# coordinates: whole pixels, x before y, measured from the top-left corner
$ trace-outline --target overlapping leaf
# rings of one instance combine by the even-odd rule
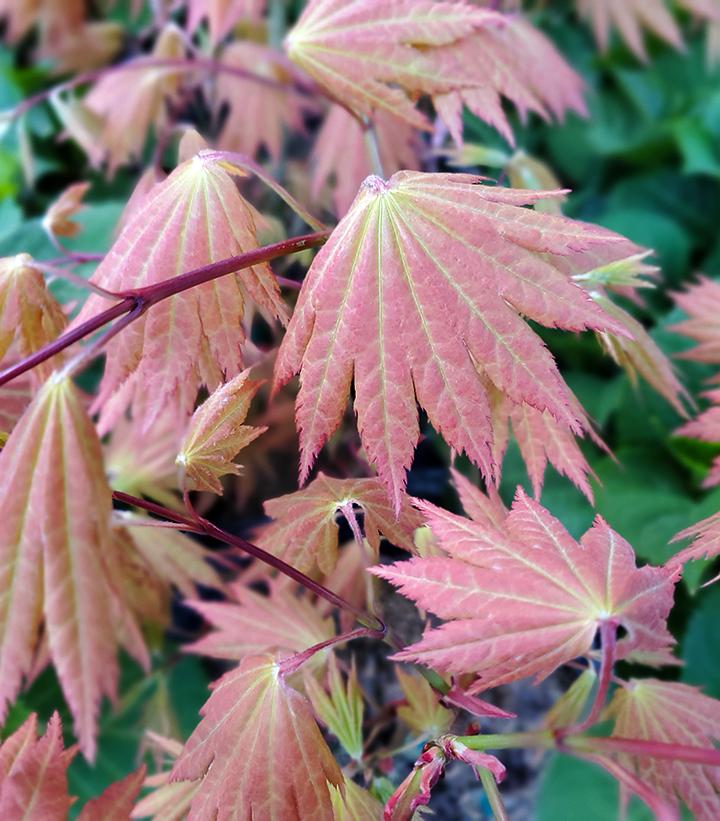
[[[611,31],[616,28],[630,49],[640,60],[648,60],[643,37],[643,30],[646,29],[676,48],[681,49],[683,44],[681,32],[666,5],[665,0],[577,0],[578,10],[581,15],[589,20],[592,24],[596,39],[603,50],[607,49]]]
[[[212,393],[208,399],[196,410],[191,419],[177,457],[177,462],[182,468],[193,489],[210,491],[222,496],[223,490],[220,480],[223,475],[240,473],[240,467],[232,462],[234,456],[267,429],[244,425],[251,401],[262,382],[249,380],[249,371],[244,371]]]
[[[315,0],[309,4],[286,40],[289,56],[327,90],[330,96],[359,116],[372,118],[377,111],[385,110],[422,129],[427,122],[413,104],[419,95],[431,95],[441,117],[447,122],[456,139],[461,140],[460,112],[463,104],[513,139],[500,103],[501,95],[513,100],[522,114],[530,110],[543,114],[561,114],[570,107],[582,112],[581,82],[545,37],[521,20],[457,2],[413,2],[409,0],[352,0]]]
[[[187,27],[189,32],[193,32],[203,20],[207,19],[211,41],[217,43],[230,33],[240,20],[257,20],[261,18],[267,0],[189,0]]]
[[[333,200],[338,215],[344,215],[350,207],[362,182],[373,170],[365,135],[358,120],[342,106],[334,104],[330,109],[313,145],[313,168],[311,193],[314,198],[318,197],[326,185],[333,181]],[[374,118],[378,148],[383,169],[389,174],[402,169],[413,170],[419,168],[413,129],[405,122],[384,111],[378,111]]]
[[[419,435],[416,399],[451,446],[466,453],[491,479],[499,472],[492,451],[494,436],[488,384],[515,402],[548,412],[562,428],[576,434],[590,427],[581,409],[562,379],[549,352],[519,315],[544,325],[578,331],[587,328],[628,334],[569,277],[638,252],[631,242],[607,230],[522,208],[553,195],[491,187],[470,176],[400,172],[387,181],[368,177],[351,208],[311,266],[276,363],[276,382],[283,383],[299,371],[301,380],[296,412],[302,447],[301,480],[306,479],[319,449],[340,423],[353,378],[358,425],[364,447],[399,510],[406,476]]]
[[[2,742],[0,746],[0,816],[5,819],[36,819],[44,821],[65,821],[73,799],[68,795],[67,769],[75,753],[74,747],[64,751],[60,718],[55,712],[48,722],[45,734],[37,739],[37,714],[30,715],[20,728]]]
[[[512,508],[500,529],[485,522],[467,520],[424,502],[418,503],[447,558],[417,558],[372,570],[422,607],[447,620],[441,627],[428,629],[421,640],[395,656],[399,659],[422,663],[448,673],[477,673],[478,679],[471,693],[531,675],[543,678],[559,666],[590,652],[599,624],[611,619],[628,632],[617,644],[621,658],[639,652],[666,653],[673,640],[664,623],[672,605],[676,574],[663,568],[636,568],[633,548],[599,518],[577,543],[557,520],[519,489]]]
[[[135,800],[142,786],[145,776],[145,767],[141,766],[124,778],[111,784],[97,797],[88,801],[78,817],[78,821],[127,821],[133,809]]]
[[[0,259],[0,360],[4,359],[12,347],[16,355],[27,356],[57,338],[65,329],[66,319],[59,304],[47,289],[43,275],[33,264],[32,258],[26,254]],[[41,381],[51,372],[58,360],[57,356],[50,362],[43,363],[34,370],[35,377]]]
[[[291,588],[271,585],[270,594],[266,596],[252,590],[240,581],[230,586],[231,600],[223,602],[189,600],[186,604],[202,616],[215,629],[206,636],[186,646],[187,651],[214,658],[230,660],[241,660],[249,656],[272,652],[290,655],[332,638],[335,632],[331,618],[324,614],[305,597],[298,597]],[[317,661],[322,662],[322,654],[316,654]]]
[[[410,505],[406,497],[402,497],[396,513],[388,502],[384,488],[378,479],[336,479],[320,473],[305,489],[265,502],[265,513],[275,521],[262,532],[258,544],[304,572],[317,566],[325,575],[332,571],[337,561],[338,539],[337,514],[341,512],[353,518],[352,505],[362,508],[365,537],[373,552],[378,553],[381,534],[393,544],[413,552],[412,534],[422,520]]]
[[[0,712],[4,715],[34,666],[43,630],[48,654],[57,671],[59,680],[74,717],[76,731],[86,758],[94,758],[98,708],[103,695],[114,696],[117,682],[116,651],[120,643],[143,664],[149,663],[140,631],[121,596],[114,545],[110,531],[111,495],[104,476],[100,444],[80,395],[69,378],[51,377],[25,412],[0,455]]]
[[[227,46],[222,53],[222,64],[248,71],[269,81],[265,83],[244,78],[228,72],[221,73],[217,81],[217,99],[229,103],[229,110],[218,139],[218,145],[223,149],[255,156],[263,147],[276,162],[280,159],[286,132],[303,132],[303,112],[314,108],[308,97],[302,97],[289,88],[289,73],[279,60],[280,55],[272,49],[254,42],[237,41]]]
[[[334,821],[381,821],[383,817],[383,805],[367,791],[346,777],[342,785],[338,786],[328,784],[332,804]]]
[[[720,739],[720,702],[702,694],[698,689],[681,683],[646,679],[632,681],[617,690],[607,714],[615,719],[613,734],[620,737],[697,747],[713,750]],[[668,759],[638,756],[628,759],[638,776],[652,786],[657,793],[673,805],[680,799],[690,809],[696,821],[711,821],[720,815],[720,775],[717,768]]]
[[[200,385],[214,389],[226,378],[234,377],[242,369],[243,319],[248,298],[272,317],[286,318],[277,283],[268,266],[263,264],[205,284],[161,302],[107,345],[107,363],[95,408],[101,412],[100,430],[107,431],[132,401],[134,414],[148,427],[168,405],[177,414],[190,414]],[[113,247],[98,268],[92,281],[113,292],[155,283],[257,247],[253,217],[249,207],[237,189],[234,177],[243,173],[214,154],[202,152],[179,166],[166,180],[156,185],[131,215]],[[108,306],[101,297],[91,295],[77,320],[82,321]]]
[[[190,816],[199,821],[226,821],[233,818],[262,818],[272,821],[303,816],[321,821],[332,821],[333,814],[327,782],[337,786],[344,780],[316,724],[308,701],[285,682],[282,672],[270,655],[246,658],[238,667],[215,683],[212,695],[202,710],[202,720],[188,741],[173,770],[173,778],[181,780],[203,779],[191,804]]]

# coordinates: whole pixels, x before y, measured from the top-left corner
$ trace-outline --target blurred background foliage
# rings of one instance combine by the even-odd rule
[[[515,123],[518,147],[547,163],[563,185],[573,190],[564,208],[568,215],[602,224],[656,250],[662,277],[644,309],[632,308],[668,356],[692,346],[668,328],[682,317],[670,295],[699,273],[720,277],[720,70],[709,64],[703,32],[688,19],[684,53],[648,38],[649,63],[641,64],[616,38],[607,53],[599,54],[591,35],[565,2],[538,3],[533,17],[587,82],[588,119],[570,116],[564,124]],[[569,381],[611,450],[609,455],[588,444],[582,446],[597,477],[595,510],[572,485],[549,468],[542,502],[577,536],[598,512],[634,546],[642,560],[660,563],[678,548],[668,545],[673,534],[720,509],[720,490],[702,491],[701,482],[719,448],[674,436],[682,419],[645,384],[635,385],[603,355],[591,335],[575,336],[542,331]],[[56,255],[39,223],[47,206],[67,185],[80,179],[93,179],[87,208],[77,216],[83,231],[66,245],[71,249],[100,253],[110,246],[114,226],[137,178],[137,169],[124,168],[110,181],[87,168],[83,154],[73,143],[56,139],[58,125],[48,107],[38,105],[0,139],[0,257],[25,251],[42,260]],[[174,727],[186,736],[195,725],[210,682],[219,672],[205,662],[181,654],[177,640],[184,637],[179,633],[164,639],[157,671],[148,679],[129,662],[124,664],[122,695],[114,709],[105,707],[97,766],[91,769],[78,755],[70,769],[70,789],[83,801],[134,768],[144,726],[166,733]],[[720,698],[720,589],[699,586],[714,570],[698,562],[688,573],[678,593],[672,624],[685,667],[674,674]],[[601,821],[617,817],[617,787],[591,764],[556,756],[543,771],[537,816],[543,821],[577,818]],[[0,111],[55,81],[46,67],[30,64],[22,50],[0,47]],[[447,487],[447,449],[429,429],[410,478],[410,492],[453,506],[457,502]],[[18,703],[5,730],[9,731],[34,710],[44,717],[63,700],[53,673],[46,670]],[[510,149],[496,133],[475,118],[467,116],[466,140],[506,152]],[[503,493],[509,499],[518,483],[529,485],[519,453],[511,447],[505,462]],[[697,397],[711,370],[678,359],[677,369],[690,393]],[[129,16],[129,2],[120,2],[109,13],[134,37],[148,21]],[[66,303],[81,297],[72,285],[55,282],[58,296]],[[632,805],[631,818],[648,818],[642,809]],[[71,727],[70,716],[63,714],[63,726]]]

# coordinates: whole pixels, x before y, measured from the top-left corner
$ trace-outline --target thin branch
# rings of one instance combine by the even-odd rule
[[[367,118],[362,119],[363,134],[371,165],[374,174],[385,179],[385,173],[380,152],[379,142],[376,128],[373,122]]]
[[[331,232],[323,231],[296,237],[263,247],[223,260],[202,267],[152,285],[119,293],[120,301],[64,334],[57,339],[0,373],[0,386],[30,370],[127,313],[133,313],[133,321],[154,305],[175,295],[205,283],[273,259],[289,255],[306,249],[322,246]]]
[[[503,803],[502,798],[493,774],[489,770],[482,768],[478,768],[478,775],[485,791],[485,793],[496,821],[510,821],[509,817]]]

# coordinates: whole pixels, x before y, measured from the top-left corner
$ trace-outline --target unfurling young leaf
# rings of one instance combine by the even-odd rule
[[[564,430],[577,434],[590,426],[544,345],[523,321],[521,315],[544,325],[577,331],[588,328],[628,333],[571,280],[572,274],[633,255],[639,249],[626,239],[604,229],[522,208],[555,194],[494,188],[471,176],[399,172],[387,182],[372,176],[364,183],[354,203],[310,268],[276,363],[276,382],[281,384],[300,372],[297,418],[302,448],[301,478],[304,482],[321,447],[341,422],[353,378],[359,430],[366,451],[399,511],[406,477],[419,436],[417,401],[452,448],[465,452],[491,481],[499,472],[492,451],[494,432],[488,384],[517,402],[548,412]]]
[[[329,693],[310,673],[305,677],[304,688],[317,717],[339,741],[345,751],[354,761],[361,762],[363,754],[363,739],[362,726],[364,711],[364,704],[362,692],[358,683],[354,661],[349,674],[344,681],[335,656],[331,655],[329,660],[327,676]]]
[[[399,665],[396,669],[396,676],[408,704],[398,707],[398,717],[415,733],[420,736],[433,738],[439,736],[448,731],[454,719],[454,713],[441,705],[438,696],[425,678],[418,674],[405,673]]]
[[[214,392],[195,412],[191,419],[176,460],[187,478],[189,489],[209,491],[220,495],[224,492],[219,478],[228,474],[239,475],[241,468],[232,461],[239,452],[267,429],[244,425],[251,401],[262,383],[248,379],[249,371],[244,371]]]
[[[714,750],[720,738],[720,702],[702,694],[698,689],[684,684],[653,679],[633,680],[618,688],[608,710],[608,716],[615,719],[613,735],[623,738],[652,741]],[[669,759],[658,759],[651,756],[623,756],[622,761],[626,763],[663,798],[675,806],[679,799],[690,809],[696,821],[711,821],[720,815],[720,775],[716,767]]]
[[[0,361],[6,356],[12,347],[20,356],[27,356],[57,338],[65,329],[66,319],[60,306],[48,290],[42,272],[34,266],[32,258],[26,254],[0,259]],[[43,381],[58,362],[56,358],[37,367],[34,372],[35,380]]]
[[[0,713],[4,716],[35,664],[42,631],[47,642],[47,653],[56,670],[73,717],[83,753],[90,760],[94,757],[98,710],[103,696],[114,697],[118,673],[116,660],[117,646],[122,645],[144,665],[149,663],[142,637],[122,595],[110,525],[112,498],[104,474],[100,444],[80,394],[68,377],[53,375],[40,390],[13,431],[0,456]]]
[[[212,694],[200,713],[204,717],[189,739],[173,770],[173,779],[188,780],[203,778],[191,804],[190,816],[198,821],[244,818],[287,819],[288,808],[295,808],[294,812],[319,821],[332,821],[333,813],[327,782],[337,786],[343,783],[343,776],[320,732],[307,699],[286,683],[281,669],[271,655],[246,658],[237,669],[226,674],[215,683]]]
[[[338,540],[337,516],[339,512],[352,519],[349,523],[353,526],[355,517],[351,510],[354,504],[362,509],[365,537],[374,554],[378,554],[381,535],[394,544],[413,553],[413,531],[422,524],[421,518],[411,506],[407,497],[402,497],[397,517],[390,505],[382,485],[377,478],[337,479],[320,473],[306,488],[265,502],[265,513],[275,520],[263,531],[258,543],[265,549],[277,555],[304,572],[317,566],[322,573],[329,574],[337,562]]]
[[[201,384],[213,389],[239,373],[242,367],[243,321],[246,300],[251,300],[270,317],[287,318],[274,276],[266,263],[233,275],[223,277],[163,301],[108,344],[106,368],[94,409],[100,411],[100,431],[107,432],[131,403],[135,414],[148,429],[163,410],[172,409],[176,416],[191,413]],[[132,213],[121,233],[93,276],[93,282],[113,292],[149,285],[257,247],[254,220],[249,206],[240,194],[234,178],[245,174],[215,153],[202,152],[179,166],[166,180],[156,185]],[[76,322],[89,318],[107,306],[103,298],[91,294]]]
[[[51,237],[55,236],[70,237],[75,236],[79,233],[81,226],[72,219],[83,207],[83,199],[91,184],[82,182],[74,184],[65,189],[57,200],[50,205],[43,219],[43,226]]]
[[[477,673],[478,679],[469,692],[476,692],[531,675],[541,680],[561,665],[590,652],[600,624],[610,621],[626,629],[627,635],[618,642],[618,657],[625,658],[641,651],[667,656],[674,641],[665,624],[671,607],[677,574],[662,568],[636,567],[634,550],[599,517],[578,543],[557,520],[519,489],[502,529],[481,522],[467,520],[424,502],[418,503],[447,558],[420,558],[372,569],[420,606],[447,621],[439,627],[427,629],[422,639],[396,655],[398,660],[422,663],[449,674]]]

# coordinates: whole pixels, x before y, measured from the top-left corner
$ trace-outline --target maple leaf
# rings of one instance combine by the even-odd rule
[[[240,475],[240,467],[232,462],[237,453],[264,432],[267,428],[253,427],[244,424],[251,402],[262,383],[248,379],[250,371],[244,371],[212,393],[204,403],[196,410],[191,419],[176,460],[182,468],[191,488],[197,490],[204,490],[222,495],[223,489],[219,479],[228,474]]]
[[[64,751],[60,718],[57,713],[53,713],[47,725],[45,734],[37,739],[37,716],[33,712],[14,733],[4,740],[0,746],[0,812],[5,819],[36,819],[44,821],[65,821],[73,799],[68,795],[67,770],[75,753],[75,747]]]
[[[107,65],[116,56],[123,46],[125,30],[121,24],[114,21],[97,20],[87,21],[63,34],[57,41],[41,42],[37,54],[37,59],[50,59],[53,63],[53,73],[58,74],[70,74],[88,71]]]
[[[341,785],[343,776],[315,722],[309,701],[286,683],[281,669],[270,655],[247,658],[213,685],[212,695],[201,711],[202,720],[189,739],[173,770],[173,779],[203,779],[191,805],[191,817],[198,819],[260,818],[277,820],[295,816],[330,821],[334,818],[327,783]]]
[[[78,821],[127,821],[133,809],[135,800],[145,779],[146,767],[143,765],[121,780],[111,784],[97,797],[87,802],[78,817]]]
[[[221,73],[217,80],[217,99],[229,103],[229,110],[217,141],[220,148],[255,156],[261,148],[265,148],[271,158],[277,161],[281,155],[285,131],[304,132],[303,112],[316,110],[313,103],[293,92],[288,86],[290,77],[286,67],[281,64],[279,54],[271,48],[252,42],[232,42],[222,52],[222,62],[226,66],[241,68],[272,81],[272,85],[236,76],[228,72]]]
[[[338,535],[337,513],[342,512],[352,527],[354,522],[353,504],[362,508],[365,537],[372,550],[377,556],[381,534],[391,543],[413,552],[412,532],[421,524],[421,519],[406,497],[401,498],[396,517],[381,483],[377,478],[343,479],[332,478],[321,472],[306,488],[265,502],[265,513],[274,520],[261,534],[258,544],[304,572],[317,566],[324,575],[330,573],[337,563]]]
[[[57,338],[65,329],[66,319],[60,306],[48,290],[42,272],[34,266],[32,258],[25,253],[0,259],[0,361],[8,354],[11,345],[19,356],[25,357]],[[58,363],[58,357],[54,358],[34,368],[34,381],[42,382]]]
[[[311,265],[276,362],[275,381],[281,385],[300,372],[301,386],[296,405],[301,445],[301,482],[306,479],[319,450],[341,421],[353,377],[361,441],[398,510],[419,432],[416,400],[427,412],[431,422],[453,448],[465,452],[489,479],[498,473],[491,451],[493,436],[492,413],[486,387],[488,381],[513,401],[545,410],[564,428],[579,434],[588,424],[548,351],[519,314],[543,325],[577,331],[589,328],[627,334],[569,278],[573,271],[586,270],[636,253],[636,245],[602,228],[521,208],[554,195],[487,186],[471,175],[400,172],[386,182],[374,176],[365,181],[353,205]]]
[[[676,303],[690,318],[671,326],[671,330],[696,341],[698,345],[689,351],[679,354],[679,357],[705,363],[720,364],[720,292],[720,283],[701,275],[696,283],[690,286],[686,291],[672,294]]]
[[[215,44],[224,39],[241,20],[261,20],[267,0],[189,0],[187,26],[188,32],[193,32],[203,20],[207,18],[211,42]]]
[[[8,383],[0,387],[0,432],[7,436],[11,431],[33,398],[34,392],[34,379],[29,372],[12,380]],[[13,362],[7,361],[0,363],[0,371],[4,365],[10,366]]]
[[[232,378],[242,370],[243,319],[246,299],[250,299],[272,317],[287,318],[276,280],[267,264],[260,264],[237,275],[225,276],[161,302],[108,344],[106,368],[94,409],[100,411],[99,429],[105,434],[132,401],[134,415],[142,419],[146,430],[164,409],[173,408],[176,414],[190,414],[200,385],[214,389],[226,378]],[[235,177],[245,173],[212,152],[203,152],[181,164],[165,181],[158,183],[130,216],[118,238],[94,274],[91,281],[112,292],[150,285],[227,257],[231,257],[257,247],[254,221],[249,207],[237,189]],[[81,322],[107,307],[105,299],[91,294],[75,322]]]
[[[40,390],[13,431],[0,456],[0,712],[3,716],[34,667],[39,638],[44,627],[47,652],[57,671],[60,683],[73,715],[82,750],[89,761],[94,757],[99,704],[104,694],[113,697],[117,682],[116,650],[120,643],[144,665],[150,664],[140,634],[120,594],[110,522],[112,504],[110,491],[104,476],[100,444],[80,394],[69,378],[55,375]]]
[[[372,118],[376,111],[383,109],[419,128],[428,127],[425,118],[414,108],[414,99],[421,95],[431,95],[438,112],[458,141],[462,140],[460,116],[463,103],[512,140],[512,136],[500,103],[501,94],[512,100],[523,114],[531,109],[545,116],[550,112],[560,115],[569,107],[584,112],[581,94],[582,82],[545,37],[520,19],[459,3],[441,3],[377,0],[315,0],[307,5],[300,19],[285,41],[289,57],[311,75],[332,97],[358,116]]]
[[[420,675],[407,673],[397,666],[395,673],[407,703],[399,707],[397,711],[398,716],[417,736],[434,738],[448,731],[454,720],[455,714],[441,705],[438,696],[427,680]]]
[[[632,548],[599,517],[578,543],[572,538],[561,523],[519,489],[502,528],[460,517],[424,502],[416,501],[448,558],[418,558],[370,570],[399,588],[404,595],[448,622],[438,628],[429,628],[420,641],[394,656],[399,660],[423,663],[446,673],[476,673],[479,678],[469,692],[476,692],[531,675],[541,680],[561,665],[590,652],[599,625],[611,619],[628,632],[618,643],[618,657],[624,658],[640,651],[667,651],[674,641],[665,624],[672,602],[677,573],[649,566],[637,569]]]
[[[197,612],[215,629],[205,637],[185,646],[185,651],[220,659],[237,660],[267,652],[295,653],[332,638],[335,634],[332,618],[326,615],[305,596],[297,596],[294,590],[271,583],[269,596],[255,592],[241,582],[229,585],[231,600],[226,602],[187,600],[183,603]],[[312,667],[316,658],[318,664],[324,663],[324,655],[318,652],[309,663]]]
[[[617,689],[607,712],[615,721],[613,735],[625,738],[660,742],[714,750],[716,742],[720,739],[720,702],[703,694],[696,688],[684,684],[653,679],[633,680]],[[720,777],[717,768],[668,759],[634,756],[629,759],[623,756],[623,760],[629,760],[638,776],[653,787],[660,796],[676,805],[678,797],[684,802],[698,821],[710,821],[720,815]]]
[[[170,769],[152,774],[145,779],[143,786],[152,790],[139,801],[130,814],[130,818],[145,818],[150,817],[155,821],[179,821],[186,818],[194,795],[201,783],[201,779],[182,781],[170,781]],[[150,731],[145,731],[150,745],[157,753],[174,762],[182,752],[183,747],[182,743]]]
[[[711,558],[720,554],[720,512],[711,516],[680,532],[673,538],[673,542],[694,538],[693,544],[669,559],[667,565],[671,568],[678,567],[690,560],[706,558]]]
[[[333,179],[333,201],[338,215],[344,215],[353,203],[360,185],[373,171],[371,162],[362,127],[356,118],[342,106],[333,103],[315,140],[312,153],[313,166],[311,196],[317,200],[326,185]],[[418,169],[415,133],[408,124],[384,111],[378,111],[373,119],[382,166],[387,172]]]
[[[83,199],[90,187],[90,182],[73,183],[61,193],[60,197],[50,205],[42,221],[43,227],[51,236],[73,237],[77,235],[82,227],[72,219],[83,207]]]
[[[159,126],[165,115],[165,100],[177,94],[183,69],[158,67],[151,64],[144,70],[135,68],[103,75],[83,99],[84,107],[94,114],[102,118],[103,125],[100,139],[107,155],[108,172],[111,176],[119,166],[140,154],[151,126]],[[138,66],[154,59],[182,58],[184,54],[183,34],[175,25],[169,24],[161,32],[150,55],[137,57],[130,61],[133,65]]]
[[[334,821],[383,821],[383,806],[368,790],[364,789],[350,779],[345,777],[343,783],[339,786],[328,783],[332,805]]]
[[[36,23],[39,28],[41,41],[47,44],[60,40],[68,34],[82,27],[86,11],[84,0],[45,0],[40,4],[35,0],[0,0],[0,18],[6,22],[4,37],[9,43],[14,44],[21,40]]]
[[[677,435],[689,437],[712,443],[720,443],[720,389],[709,390],[702,394],[714,404],[695,419],[688,422],[676,431]],[[720,484],[720,455],[714,459],[710,472],[703,482],[703,487],[710,487]]]
[[[678,49],[683,49],[682,35],[672,15],[666,7],[665,0],[577,0],[578,13],[592,23],[595,37],[602,50],[608,50],[611,29],[616,28],[632,52],[642,61],[648,61],[642,33],[643,29],[647,29],[666,42]]]

